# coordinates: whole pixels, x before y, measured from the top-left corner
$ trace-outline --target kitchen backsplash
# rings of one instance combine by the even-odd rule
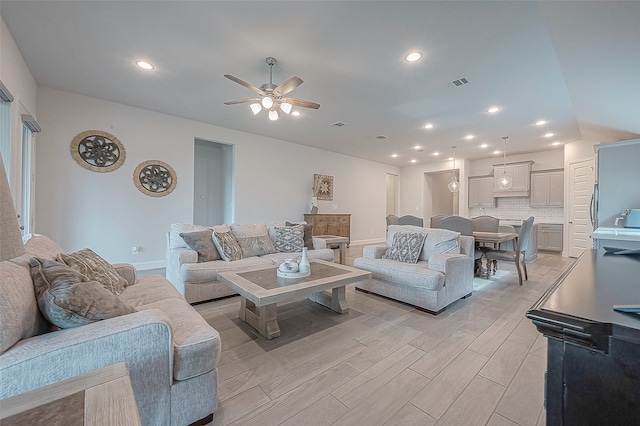
[[[561,207],[531,207],[529,198],[518,197],[512,198],[497,198],[497,207],[485,207],[483,214],[493,216],[502,219],[525,219],[530,216],[534,216],[537,223],[564,223],[564,209]],[[470,216],[474,217],[481,214],[480,208],[470,208]]]

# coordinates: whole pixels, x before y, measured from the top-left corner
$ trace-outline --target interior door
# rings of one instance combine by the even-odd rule
[[[569,212],[568,247],[567,252],[570,257],[577,257],[586,249],[590,249],[592,245],[591,233],[593,231],[590,220],[590,204],[594,183],[594,159],[580,161],[569,163]]]
[[[387,216],[391,214],[398,215],[398,205],[397,201],[398,197],[398,176],[393,174],[386,174],[386,214]]]

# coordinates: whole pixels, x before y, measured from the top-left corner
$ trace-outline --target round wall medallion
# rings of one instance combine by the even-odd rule
[[[106,132],[95,130],[91,130],[80,133],[72,140],[70,150],[72,156],[77,163],[83,167],[89,170],[103,173],[110,172],[119,168],[124,163],[126,155],[125,149],[121,142],[114,136]]]
[[[166,196],[174,190],[177,184],[177,177],[175,172],[171,166],[164,162],[157,160],[150,160],[142,163],[136,168],[133,175],[133,179],[136,187],[144,194],[154,197],[159,197]]]

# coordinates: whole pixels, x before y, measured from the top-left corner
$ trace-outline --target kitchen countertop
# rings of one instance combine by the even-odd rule
[[[603,227],[599,227],[593,232],[592,237],[594,239],[610,239],[614,240],[635,241],[640,241],[640,229],[636,228],[623,228]]]

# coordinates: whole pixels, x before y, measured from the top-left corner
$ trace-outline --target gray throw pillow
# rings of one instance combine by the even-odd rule
[[[213,237],[213,229],[209,229],[205,230],[183,233],[178,234],[190,248],[198,253],[198,263],[219,260],[221,259],[220,255],[214,244]]]
[[[312,234],[313,236],[313,224],[302,224],[304,227],[303,239],[304,245],[308,250],[314,250]],[[293,226],[300,225],[300,224],[288,222],[284,222],[286,226]]]
[[[111,264],[90,249],[86,248],[77,252],[69,254],[65,254],[61,253],[58,260],[78,271],[85,276],[91,281],[99,281],[104,287],[115,295],[118,295],[123,292],[128,283],[125,278],[118,274]]]
[[[32,257],[29,263],[36,297],[39,308],[45,318],[58,327],[63,329],[85,325],[98,321],[136,312],[136,309],[126,304],[96,281],[91,281],[76,270],[60,262]]]
[[[262,235],[258,236],[252,236],[240,238],[236,237],[237,242],[241,249],[242,254],[242,258],[265,255],[267,254],[276,253],[276,248],[273,241],[269,235]]]
[[[277,252],[292,253],[297,252],[301,252],[304,245],[303,235],[304,233],[304,225],[295,225],[293,226],[278,226],[274,227],[275,233],[275,244]]]
[[[385,253],[381,258],[399,261],[407,263],[416,263],[424,245],[427,235],[423,233],[413,233],[397,232],[393,238],[393,244]]]
[[[242,251],[235,238],[231,231],[222,232],[214,231],[213,233],[214,239],[214,243],[219,253],[223,260],[228,261],[233,261],[242,259]]]

